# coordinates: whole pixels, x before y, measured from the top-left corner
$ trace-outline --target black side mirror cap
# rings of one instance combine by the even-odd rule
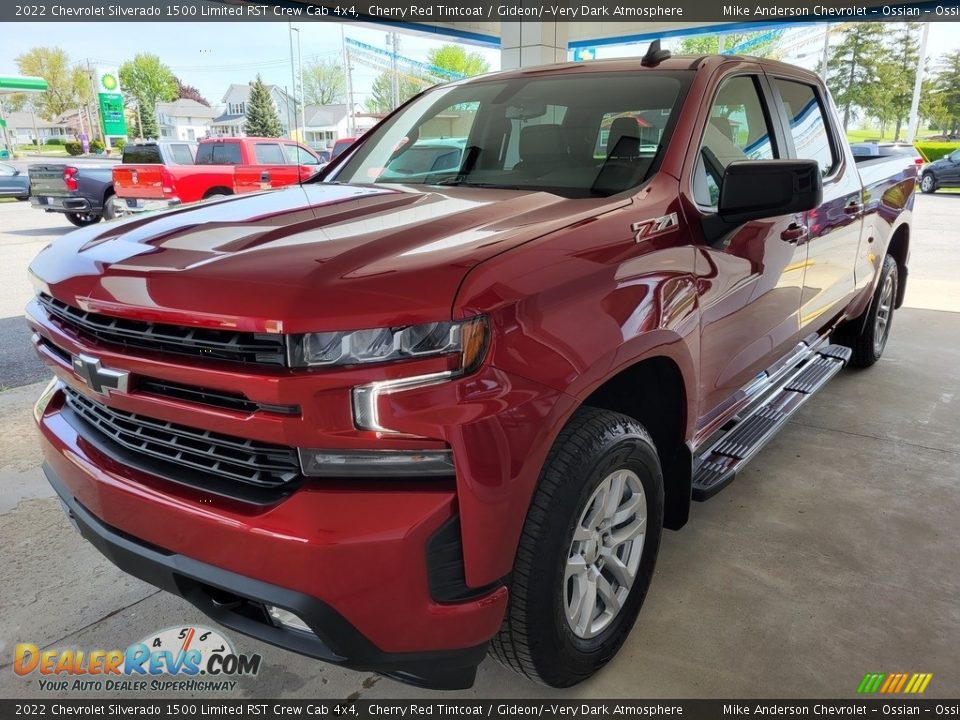
[[[813,210],[822,203],[822,180],[819,164],[813,160],[749,160],[732,162],[725,169],[719,195],[718,213],[725,223],[738,223]]]

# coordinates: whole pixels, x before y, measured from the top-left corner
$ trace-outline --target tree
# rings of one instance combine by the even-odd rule
[[[177,99],[191,99],[207,107],[210,107],[210,103],[205,99],[197,88],[191,85],[186,84],[178,78],[175,77],[175,80],[177,88]]]
[[[331,60],[308,63],[303,70],[304,101],[306,104],[325,105],[344,103],[346,95],[346,74],[341,63]]]
[[[862,22],[850,24],[848,28],[842,31],[840,43],[834,46],[828,59],[828,76],[827,83],[837,105],[843,112],[843,129],[847,129],[854,109],[869,107],[871,98],[875,93],[878,81],[878,66],[884,50],[882,38],[885,30],[881,23]]]
[[[446,44],[428,52],[427,63],[434,66],[465,76],[471,76],[481,74],[489,71],[489,64],[479,52],[467,52],[462,45]]]
[[[960,49],[947,54],[941,58],[940,66],[935,76],[931,93],[931,97],[935,98],[940,111],[941,130],[950,134],[956,134],[960,128]]]
[[[899,140],[902,126],[909,113],[912,99],[919,57],[916,34],[920,27],[920,23],[904,23],[895,25],[881,76],[881,82],[885,84],[884,91],[889,100],[889,104],[895,125],[894,141]]]
[[[255,81],[251,84],[251,88],[246,108],[245,133],[251,136],[262,137],[280,137],[283,133],[283,127],[269,90],[258,73]]]
[[[768,31],[752,31],[754,32],[728,33],[723,34],[725,52],[739,52],[737,48],[744,48],[742,54],[760,57],[767,57],[771,56],[776,47],[780,33],[772,33]],[[678,54],[689,55],[697,55],[716,54],[720,52],[719,35],[700,35],[698,36],[686,37],[681,40],[678,50]]]
[[[92,98],[92,90],[89,77],[83,68],[71,65],[68,55],[60,48],[36,47],[17,57],[16,61],[19,72],[25,75],[42,77],[47,83],[49,89],[37,97],[33,105],[40,116],[51,121],[68,110],[74,109]]]
[[[136,54],[133,59],[122,64],[119,69],[121,87],[126,97],[128,103],[134,102],[138,106],[136,132],[144,137],[158,137],[158,130],[156,120],[156,103],[172,101],[177,98],[177,81],[171,70],[161,62],[158,56],[146,53]],[[142,129],[138,126],[142,121]]]
[[[372,85],[370,97],[365,100],[364,104],[367,111],[373,113],[383,113],[392,111],[395,107],[393,102],[392,75],[387,71],[377,76]],[[404,75],[399,77],[399,100],[401,104],[431,84],[428,80]]]

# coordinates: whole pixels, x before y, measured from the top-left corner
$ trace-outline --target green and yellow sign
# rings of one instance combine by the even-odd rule
[[[102,129],[105,136],[127,136],[127,129],[125,119],[123,101],[118,72],[114,69],[106,69],[100,68],[97,72],[97,86],[98,100]]]

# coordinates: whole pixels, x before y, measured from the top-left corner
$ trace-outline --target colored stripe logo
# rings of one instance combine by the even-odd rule
[[[863,678],[856,691],[859,694],[920,694],[924,692],[933,677],[933,673],[867,673]]]

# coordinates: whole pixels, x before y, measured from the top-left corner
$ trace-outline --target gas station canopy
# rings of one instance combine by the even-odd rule
[[[9,94],[27,92],[45,92],[48,88],[47,82],[43,79],[38,77],[21,76],[19,77],[13,76],[0,76],[0,94]]]

